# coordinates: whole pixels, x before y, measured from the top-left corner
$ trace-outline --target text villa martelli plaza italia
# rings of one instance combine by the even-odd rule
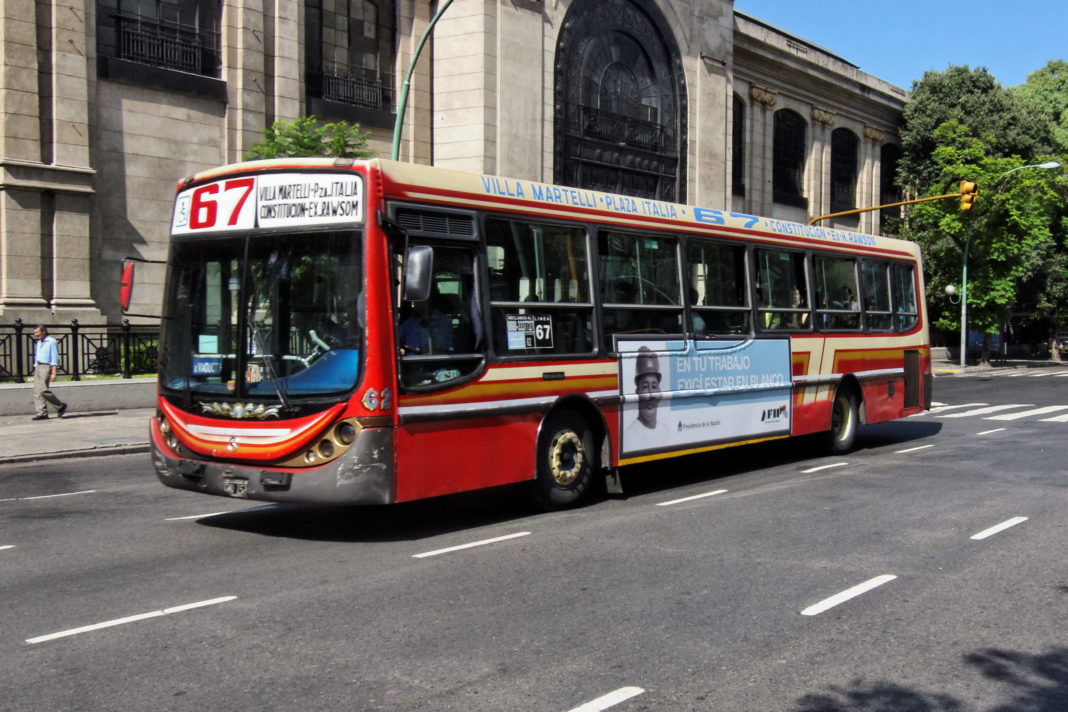
[[[728,225],[765,230],[774,233],[857,245],[876,246],[876,239],[870,235],[836,230],[738,213],[686,206],[627,196],[605,194],[578,188],[555,186],[483,175],[481,181],[487,195],[535,201],[548,204],[605,211],[626,215],[677,220],[682,219],[708,225]]]

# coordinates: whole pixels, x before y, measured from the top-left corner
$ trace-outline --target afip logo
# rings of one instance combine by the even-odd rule
[[[787,405],[783,404],[776,408],[765,409],[762,413],[761,422],[774,422],[782,420],[785,416],[787,409]]]

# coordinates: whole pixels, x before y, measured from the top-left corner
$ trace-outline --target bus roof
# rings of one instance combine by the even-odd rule
[[[800,246],[842,249],[919,257],[919,247],[914,243],[899,239],[714,209],[497,176],[486,175],[375,158],[367,160],[310,157],[259,160],[232,164],[205,170],[179,182],[179,188],[232,173],[348,170],[363,166],[380,174],[386,198],[426,202],[461,209],[505,210],[553,218],[602,222],[632,229],[685,231],[779,242],[786,241]]]

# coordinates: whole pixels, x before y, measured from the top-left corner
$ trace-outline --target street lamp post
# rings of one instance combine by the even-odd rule
[[[399,160],[400,143],[411,79],[421,52],[426,42],[438,21],[454,0],[445,0],[441,4],[422,35],[412,57],[404,80],[399,98],[392,141],[391,154],[391,160]]]
[[[968,255],[972,230],[972,223],[970,220],[966,233],[966,241],[963,256],[962,281],[960,294],[961,310],[961,331],[960,364],[961,368],[966,367],[967,329],[967,277]],[[1039,164],[1030,164],[1016,167],[1001,174],[997,178],[1002,178],[1017,171],[1028,168],[1036,168],[1048,170],[1059,168],[1061,164],[1055,160]]]

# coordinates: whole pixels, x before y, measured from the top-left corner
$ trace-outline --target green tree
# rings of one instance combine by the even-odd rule
[[[368,132],[361,131],[359,124],[345,122],[327,123],[318,127],[316,116],[305,116],[289,122],[277,121],[271,126],[264,129],[264,138],[251,146],[245,156],[247,160],[270,158],[323,156],[347,158],[368,158],[376,156],[376,152],[368,148]]]
[[[1020,103],[1044,115],[1052,125],[1053,135],[1058,151],[1062,155],[1068,154],[1068,62],[1061,60],[1051,61],[1043,68],[1028,75],[1027,81],[1023,84],[1009,89]]]
[[[954,119],[967,129],[969,135],[981,141],[985,153],[994,156],[1030,156],[1051,153],[1053,148],[1052,131],[1048,120],[1034,111],[1027,109],[984,68],[973,70],[966,66],[953,66],[942,72],[929,71],[915,84],[905,108],[901,133],[902,154],[898,176],[901,187],[910,194],[922,195],[928,187],[943,178],[931,158],[938,145],[935,135],[936,129]]]
[[[973,211],[961,212],[959,201],[949,199],[916,205],[907,213],[900,236],[917,241],[923,250],[931,324],[938,328],[960,332],[960,304],[952,304],[943,290],[948,283],[960,287],[965,247],[968,251],[968,327],[989,334],[997,333],[1017,309],[1025,308],[1038,315],[1054,318],[1068,303],[1068,258],[1064,243],[1064,174],[1030,169],[1006,175],[1012,168],[1045,161],[1054,150],[1052,123],[1048,116],[1001,86],[986,70],[954,66],[943,72],[929,72],[914,85],[901,132],[903,155],[899,164],[898,183],[910,197],[928,197],[957,191],[960,180],[975,181],[979,187],[979,199]],[[990,338],[986,340],[982,359],[988,359]]]
[[[1067,183],[1063,174],[1050,175],[1047,171],[1036,169],[1015,170],[1026,164],[1018,157],[988,156],[981,140],[969,135],[968,129],[953,119],[936,129],[933,136],[937,144],[930,165],[943,179],[926,192],[932,196],[955,191],[961,179],[973,180],[979,187],[978,201],[972,211],[961,211],[959,201],[947,200],[919,204],[912,210],[905,236],[918,242],[924,253],[930,320],[935,327],[959,332],[960,307],[943,294],[948,284],[960,287],[966,249],[968,265],[968,328],[985,333],[982,361],[988,360],[991,335],[999,332],[1015,311],[1025,307],[1051,317],[1068,294],[1068,261],[1065,257],[1060,214]],[[1040,156],[1032,160],[1043,161],[1049,157]]]

